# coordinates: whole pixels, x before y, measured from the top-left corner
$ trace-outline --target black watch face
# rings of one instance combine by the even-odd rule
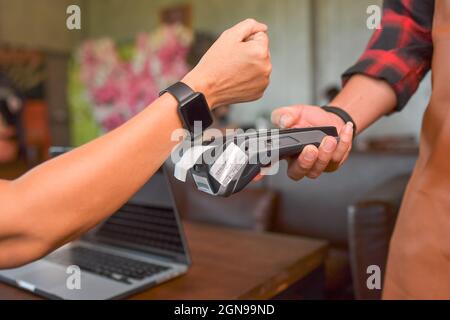
[[[189,98],[189,100],[183,102],[183,103],[179,110],[185,126],[191,133],[200,134],[204,130],[208,128],[213,123],[213,119],[206,100],[203,94],[199,93],[196,93]],[[194,128],[197,123],[198,128]]]

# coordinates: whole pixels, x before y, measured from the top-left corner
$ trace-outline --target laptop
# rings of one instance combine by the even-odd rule
[[[80,239],[64,246],[42,259],[19,268],[0,271],[0,281],[28,290],[45,297],[55,299],[81,299],[92,300],[121,298],[157,285],[186,273],[190,265],[190,257],[175,203],[164,168],[160,169],[141,190],[113,215]]]

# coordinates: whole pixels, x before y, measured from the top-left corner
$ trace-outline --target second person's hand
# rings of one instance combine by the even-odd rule
[[[329,172],[337,170],[347,158],[350,152],[352,146],[353,132],[353,123],[346,123],[339,117],[316,106],[304,105],[295,105],[276,109],[272,114],[272,122],[281,128],[297,128],[323,126],[332,126],[336,127],[339,133],[339,144],[334,137],[329,136],[324,138],[319,148],[311,145],[306,147],[298,157],[289,159],[288,176],[292,179],[297,181],[305,177],[313,179],[317,178],[324,172]]]

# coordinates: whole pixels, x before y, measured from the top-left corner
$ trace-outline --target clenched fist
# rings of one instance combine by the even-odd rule
[[[267,26],[252,19],[248,19],[223,32],[198,64],[182,81],[198,91],[204,94],[211,108],[228,104],[251,101],[261,98],[268,85],[272,67],[270,58],[269,41],[267,34]]]

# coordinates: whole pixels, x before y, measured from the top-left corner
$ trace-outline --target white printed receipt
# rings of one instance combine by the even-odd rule
[[[213,148],[212,146],[194,146],[185,152],[180,160],[176,163],[175,168],[174,174],[175,178],[183,182],[187,181],[186,180],[187,174],[190,169],[194,166],[203,154],[205,152]]]
[[[248,157],[235,143],[231,143],[219,157],[211,168],[210,171],[211,176],[218,181],[221,185],[226,187],[237,173],[239,172],[246,163],[248,159]]]

